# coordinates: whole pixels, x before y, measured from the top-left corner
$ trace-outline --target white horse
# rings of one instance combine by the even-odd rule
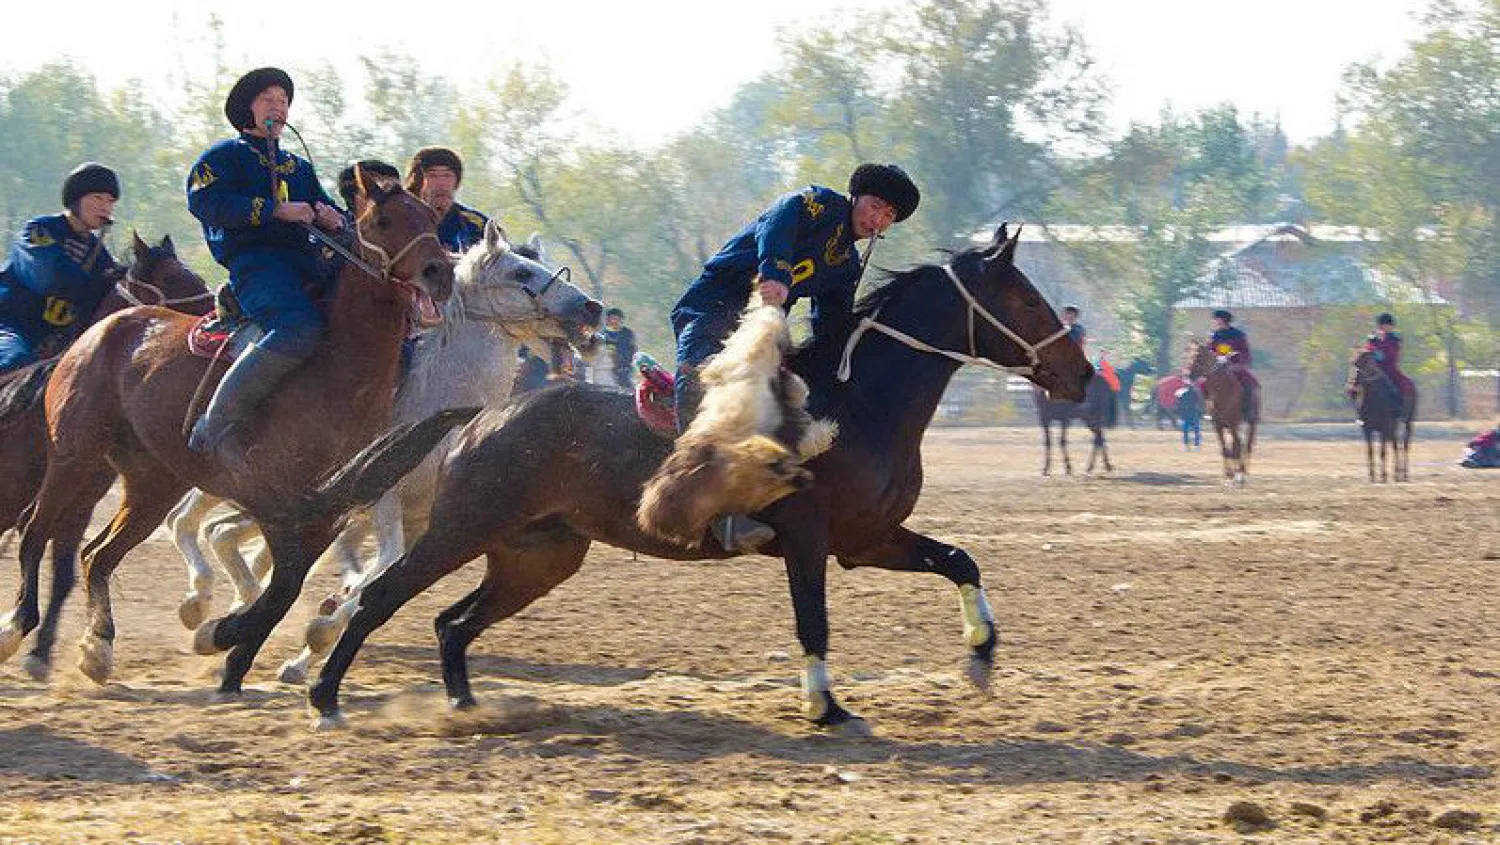
[[[512,248],[502,228],[491,221],[481,242],[458,259],[453,296],[444,304],[444,322],[418,339],[410,370],[397,391],[393,422],[417,421],[448,407],[492,404],[508,396],[515,376],[518,346],[563,341],[588,352],[597,347],[601,305],[567,281],[562,270],[553,272],[540,263],[540,239],[535,234],[527,244]],[[425,529],[440,460],[447,450],[441,447],[378,503],[371,514],[355,516],[324,556],[338,558],[344,584],[342,599],[329,597],[308,629],[307,648],[281,668],[281,679],[297,684],[305,680],[308,664],[330,647],[357,604],[359,586],[376,577],[406,551],[406,538],[418,538]],[[235,606],[255,600],[270,563],[262,542],[248,563],[240,550],[260,538],[257,526],[235,510],[205,526],[205,519],[223,501],[194,489],[168,517],[173,539],[188,564],[190,589],[179,609],[180,620],[190,629],[198,628],[212,604],[214,573],[199,543],[205,535],[213,554],[231,578],[236,592]],[[377,539],[377,562],[367,573],[361,564],[360,545],[373,532]]]

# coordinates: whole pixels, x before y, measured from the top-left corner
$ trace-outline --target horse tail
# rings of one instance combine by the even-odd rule
[[[0,376],[0,428],[4,428],[17,420],[39,402],[45,394],[45,389],[58,362],[59,357],[52,357]]]
[[[299,503],[299,510],[308,509],[321,516],[341,515],[353,509],[372,505],[409,473],[456,427],[468,423],[484,409],[480,406],[465,406],[442,410],[420,421],[395,426],[381,435],[337,470],[310,495],[310,501]]]

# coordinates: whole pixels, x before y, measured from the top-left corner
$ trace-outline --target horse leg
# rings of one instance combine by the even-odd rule
[[[113,640],[116,634],[109,589],[111,575],[126,554],[150,536],[187,491],[188,487],[171,472],[140,452],[123,457],[124,497],[120,508],[107,530],[92,542],[84,555],[85,584],[89,610],[88,629],[80,642],[79,669],[95,683],[105,684],[113,668]]]
[[[492,511],[484,514],[484,522],[458,519],[453,530],[431,530],[423,535],[407,554],[395,561],[381,574],[361,590],[357,606],[309,692],[309,704],[320,713],[319,726],[326,727],[337,725],[341,720],[338,696],[342,679],[366,638],[389,619],[404,604],[439,580],[486,551],[486,546],[498,532],[493,530],[500,524]]]
[[[322,520],[298,525],[262,525],[262,533],[270,549],[273,565],[270,582],[255,601],[239,612],[207,623],[194,636],[194,647],[200,653],[229,649],[219,690],[221,695],[235,695],[241,692],[243,681],[264,641],[293,605],[313,564],[333,539],[333,520]]]
[[[1365,445],[1366,445],[1368,474],[1370,483],[1376,483],[1376,473],[1374,447],[1374,433],[1372,429],[1367,426],[1363,430]]]
[[[77,552],[91,516],[91,510],[75,510],[59,526],[52,537],[53,572],[51,593],[31,651],[23,662],[23,668],[34,680],[45,681],[50,674],[53,650],[62,609],[76,582]],[[113,482],[113,473],[103,476],[97,489],[99,498],[103,496]]]
[[[970,555],[960,548],[917,533],[899,526],[884,542],[855,556],[838,556],[838,563],[845,568],[868,566],[895,571],[935,573],[946,578],[958,588],[964,627],[964,638],[970,652],[965,676],[982,692],[989,695],[994,651],[998,641],[995,620],[982,586],[979,569]]]
[[[1041,421],[1041,425],[1044,437],[1044,464],[1042,470],[1042,476],[1050,476],[1052,460],[1052,443],[1050,422],[1044,417]]]
[[[517,613],[576,573],[581,566],[591,542],[587,537],[571,533],[560,541],[522,551],[500,548],[489,553],[487,573],[479,588],[467,598],[444,611],[435,621],[446,689],[452,706],[462,708],[474,706],[467,665],[467,648],[486,628]]]
[[[106,465],[89,465],[56,459],[49,462],[41,488],[31,506],[30,514],[22,514],[23,524],[19,526],[21,537],[18,553],[21,572],[20,585],[14,609],[0,620],[0,664],[7,660],[18,651],[24,639],[40,623],[39,596],[40,567],[48,542],[63,533],[70,526],[87,525],[94,506],[107,492],[115,477],[115,472]]]
[[[262,592],[261,576],[264,572],[263,567],[268,555],[263,544],[254,563],[246,560],[242,550],[246,544],[260,537],[260,527],[242,512],[236,512],[217,520],[205,529],[211,549],[219,565],[229,577],[235,589],[235,601],[230,607],[231,612],[254,601]]]
[[[189,589],[178,609],[179,620],[189,630],[195,629],[206,617],[211,606],[215,574],[199,543],[199,532],[210,511],[219,503],[219,499],[194,488],[172,509],[167,518],[172,540],[188,567]]]
[[[1109,473],[1113,471],[1113,467],[1108,454],[1107,443],[1102,426],[1092,428],[1094,441],[1093,450],[1101,455],[1105,472]],[[1090,463],[1093,464],[1093,454],[1091,453]]]
[[[1067,437],[1070,424],[1069,417],[1065,416],[1060,420],[1059,441],[1059,448],[1062,458],[1066,475],[1072,475],[1072,468],[1068,451]]]
[[[1223,465],[1223,475],[1226,483],[1232,480],[1233,472],[1230,463],[1230,456],[1229,445],[1226,439],[1226,426],[1216,418],[1214,428],[1221,450],[1221,457]]]

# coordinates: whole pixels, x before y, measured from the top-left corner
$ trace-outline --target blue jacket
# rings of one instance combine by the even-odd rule
[[[450,252],[461,253],[483,241],[485,225],[489,219],[484,214],[455,201],[439,223],[437,230],[437,238]]]
[[[730,240],[706,263],[703,273],[682,296],[673,311],[678,315],[737,314],[748,302],[754,277],[779,281],[789,287],[786,309],[803,297],[811,298],[813,331],[817,333],[831,321],[836,322],[851,311],[862,268],[854,243],[851,200],[828,188],[814,185],[785,195]]]
[[[36,343],[50,336],[65,334],[74,337],[81,332],[113,286],[112,271],[116,270],[116,262],[94,233],[75,231],[63,213],[35,218],[27,222],[13,246],[6,264],[0,271],[0,323]]]
[[[186,189],[189,211],[199,220],[214,259],[226,267],[235,256],[249,250],[270,249],[312,253],[316,250],[308,234],[301,226],[274,219],[272,215],[276,202],[296,201],[337,206],[325,191],[309,162],[278,148],[274,165],[278,194],[272,197],[272,162],[267,153],[267,139],[241,133],[239,137],[218,142],[201,155],[189,173]]]

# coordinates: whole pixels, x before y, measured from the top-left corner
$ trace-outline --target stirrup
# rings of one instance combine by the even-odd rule
[[[727,551],[750,552],[771,541],[776,535],[774,530],[769,526],[743,514],[729,514],[711,522],[711,531],[721,547]]]

